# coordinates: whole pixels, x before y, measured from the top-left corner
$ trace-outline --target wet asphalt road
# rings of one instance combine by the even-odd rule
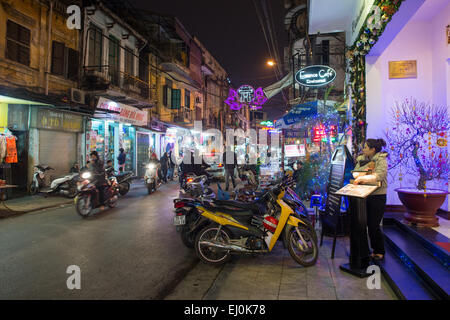
[[[131,190],[129,194],[120,199],[117,207],[97,213],[86,219],[82,219],[72,206],[31,213],[16,217],[0,220],[0,299],[161,299],[198,263],[194,252],[184,247],[172,224],[173,214],[173,200],[178,194],[178,184],[172,183],[163,186],[154,194],[148,195],[144,186],[139,184]],[[68,290],[66,283],[69,276],[65,271],[69,265],[78,265],[81,271],[81,290]]]

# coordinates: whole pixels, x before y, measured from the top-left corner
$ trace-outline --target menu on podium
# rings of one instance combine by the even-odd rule
[[[365,198],[371,194],[377,189],[380,187],[376,185],[363,185],[347,184],[347,185],[340,189],[335,192],[335,194],[343,196],[348,196],[352,197]]]

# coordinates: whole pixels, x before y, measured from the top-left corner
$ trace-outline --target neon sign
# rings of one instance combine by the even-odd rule
[[[268,100],[263,91],[261,87],[255,90],[252,86],[248,85],[241,85],[237,90],[230,88],[229,95],[225,102],[227,104],[230,106],[230,109],[238,111],[246,105],[250,106],[251,109],[260,109],[264,103]]]
[[[324,86],[332,82],[336,77],[336,71],[328,66],[314,65],[316,66],[309,66],[301,69],[296,73],[295,78],[296,82],[303,86],[310,87]]]

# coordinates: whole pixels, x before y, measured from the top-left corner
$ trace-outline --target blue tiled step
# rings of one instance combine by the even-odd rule
[[[399,258],[397,254],[390,246],[386,246],[385,259],[380,265],[383,274],[389,284],[393,290],[400,299],[413,300],[433,300],[437,298],[431,293],[429,288],[414,271],[406,267],[403,261]]]
[[[437,299],[449,300],[450,284],[450,271],[447,265],[437,258],[435,252],[430,251],[418,239],[409,232],[394,224],[392,225],[385,225],[383,228],[387,243],[404,263],[406,268],[409,268],[425,282]]]

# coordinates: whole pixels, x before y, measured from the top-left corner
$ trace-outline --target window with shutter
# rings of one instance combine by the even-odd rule
[[[181,105],[181,89],[172,89],[171,110],[172,109],[180,109]]]
[[[51,71],[53,74],[60,75],[64,75],[65,45],[64,43],[53,41],[52,46],[52,60]]]
[[[6,44],[6,58],[20,63],[29,66],[30,64],[30,45],[31,35],[30,30],[10,20],[7,21]]]
[[[190,99],[191,101],[190,95],[190,91],[186,89],[185,90],[185,108],[188,108],[189,110],[190,106]]]
[[[89,58],[88,56],[89,69],[101,71],[103,46],[103,41],[102,30],[91,23],[89,31]]]
[[[79,60],[79,56],[78,51],[75,50],[70,48],[67,48],[67,52],[68,58],[67,57],[68,63],[67,78],[73,81],[77,81],[78,79]]]

